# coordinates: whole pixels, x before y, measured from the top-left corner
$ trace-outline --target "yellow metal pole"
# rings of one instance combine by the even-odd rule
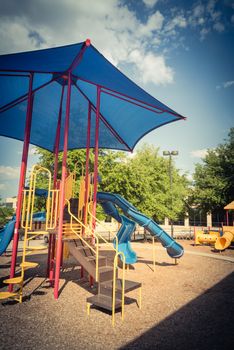
[[[156,263],[155,260],[155,239],[153,236],[153,271],[155,272],[156,269],[155,268]]]
[[[91,304],[89,303],[86,304],[87,315],[89,316],[90,314],[90,308]]]
[[[139,290],[139,299],[138,304],[140,310],[142,307],[142,287],[140,287]]]
[[[123,260],[123,264],[122,277],[122,305],[121,310],[122,322],[124,319],[124,309],[125,293],[125,257],[122,253]]]

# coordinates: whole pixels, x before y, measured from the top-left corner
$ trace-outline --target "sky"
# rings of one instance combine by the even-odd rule
[[[229,129],[234,126],[234,30],[234,0],[210,0],[206,1],[188,0],[41,0],[0,0],[0,54],[47,48],[82,42],[88,37],[99,51],[131,79],[156,98],[187,118],[186,120],[168,124],[148,134],[137,144],[136,149],[146,142],[160,148],[160,154],[165,150],[176,150],[180,153],[175,158],[176,166],[191,179],[194,171],[195,164],[202,161],[208,149],[213,149],[227,138]],[[0,197],[4,198],[16,195],[19,176],[22,148],[22,142],[0,137]],[[28,165],[29,169],[39,159],[31,145]]]

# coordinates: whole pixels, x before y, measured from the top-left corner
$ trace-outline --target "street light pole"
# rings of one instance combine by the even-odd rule
[[[171,203],[171,213],[173,209],[173,202],[172,185],[172,156],[176,156],[180,153],[177,151],[163,151],[163,155],[165,156],[169,156],[169,171],[170,187]],[[173,224],[172,217],[170,218],[171,224],[171,236],[173,239]]]

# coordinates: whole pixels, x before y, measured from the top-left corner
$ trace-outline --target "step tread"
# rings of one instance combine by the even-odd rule
[[[3,282],[7,284],[19,284],[23,282],[23,279],[20,275],[19,277],[9,278],[10,279],[5,279]]]
[[[64,241],[69,240],[67,241],[72,240],[79,240],[79,237],[75,234],[73,235],[64,235],[62,239]]]
[[[47,249],[47,246],[29,246],[28,248],[27,246],[27,251],[30,251],[43,250]]]
[[[104,266],[99,268],[99,272],[106,272],[113,271],[113,267],[109,266]]]
[[[33,235],[43,235],[48,234],[48,231],[42,230],[44,231],[38,230],[40,231],[29,231],[28,234]]]
[[[90,250],[92,249],[87,246],[79,246],[81,245],[75,247],[77,251],[78,250]]]
[[[8,299],[9,298],[18,296],[18,293],[8,292],[0,292],[0,300]]]
[[[98,294],[91,297],[87,298],[87,303],[100,307],[107,310],[112,311],[112,297],[107,296],[102,294]],[[115,302],[115,309],[121,308],[121,301],[120,299],[116,299]]]
[[[40,264],[33,262],[24,262],[20,264],[20,267],[23,268],[34,268],[38,266]]]
[[[90,261],[95,260],[96,260],[96,256],[90,255],[92,256],[86,257],[86,260]],[[99,259],[106,259],[106,257],[104,256],[99,256]]]
[[[128,280],[125,280],[125,293],[127,293],[136,289],[140,288],[142,285],[142,283]],[[103,287],[110,289],[112,289],[113,281],[106,281],[108,282],[103,282],[101,283]],[[122,279],[117,279],[116,284],[116,289],[119,291],[123,290],[122,289]]]

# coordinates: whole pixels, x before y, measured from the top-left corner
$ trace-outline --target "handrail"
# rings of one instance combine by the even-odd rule
[[[100,234],[101,233],[95,232],[95,235],[99,235],[103,241],[111,247],[111,249],[116,250],[114,251],[118,252],[118,238],[119,237],[115,236],[116,242],[116,248],[112,248],[114,247]],[[107,231],[110,233],[111,231],[106,229],[106,227],[102,224],[100,220],[95,217],[91,212],[89,206],[90,208],[90,203],[88,206],[88,212],[92,218],[94,218],[98,223],[101,226]]]
[[[112,294],[113,292],[112,299],[112,326],[114,326],[115,322],[115,310],[116,292],[116,271],[118,267],[118,256],[121,255],[122,255],[122,260],[123,264],[122,271],[122,287],[121,306],[121,311],[122,321],[124,318],[124,308],[125,290],[125,256],[123,252],[116,252],[116,254],[114,260],[113,282],[113,289]]]
[[[96,254],[96,268],[95,275],[97,283],[99,279],[98,273],[99,263],[98,258],[99,260],[99,238],[94,236],[96,240],[96,250],[84,240],[84,238],[73,229],[72,224],[72,219],[71,221],[71,230],[77,235],[79,239],[87,245],[91,250],[92,251]],[[92,233],[91,229],[90,228],[85,226],[81,221],[72,214],[70,208],[70,204],[69,200],[66,199],[66,201],[68,204],[68,212],[73,219],[79,223],[79,224]]]
[[[23,191],[24,193],[23,202],[22,215],[21,226],[25,229],[24,221],[27,221],[27,227],[28,229],[32,229],[33,213],[35,198],[36,182],[38,173],[43,172],[48,173],[48,192],[46,204],[46,230],[50,229],[54,229],[56,227],[58,210],[58,206],[59,190],[57,189],[51,190],[51,183],[52,179],[51,172],[47,169],[36,164],[32,168],[30,178],[30,184],[29,189]],[[29,205],[27,202],[27,195],[28,197]],[[29,220],[27,220],[26,215],[28,216]]]

